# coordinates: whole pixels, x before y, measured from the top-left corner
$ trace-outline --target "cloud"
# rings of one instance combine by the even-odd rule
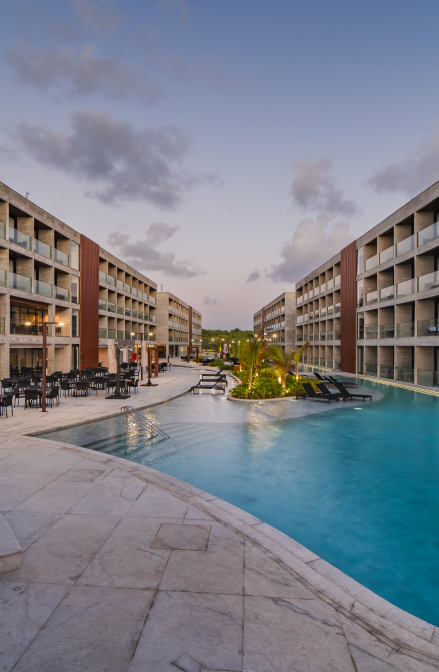
[[[168,55],[162,58],[158,64],[160,69],[172,80],[186,82],[196,79],[204,80],[213,87],[217,89],[224,90],[231,86],[231,80],[218,73],[214,64],[202,58],[197,65],[192,65],[185,60],[179,53],[174,55]]]
[[[190,13],[188,4],[182,0],[159,0],[157,5],[157,9],[159,13],[170,18],[176,16],[178,20],[181,27],[186,26],[189,21],[189,15]]]
[[[353,201],[345,199],[341,190],[337,188],[335,178],[330,175],[334,161],[330,158],[322,158],[314,163],[309,157],[295,163],[296,174],[291,186],[291,194],[295,203],[304,208],[312,210],[320,210],[334,216],[339,215],[347,216],[355,214],[357,207]]]
[[[439,179],[439,129],[436,121],[431,137],[421,143],[415,151],[409,156],[398,163],[392,164],[377,172],[368,180],[368,184],[373,187],[376,192],[402,192],[411,197],[424,190]]]
[[[36,52],[28,42],[21,42],[6,53],[6,61],[20,80],[39,89],[46,89],[57,85],[66,86],[71,94],[81,96],[98,93],[102,93],[110,98],[118,98],[128,95],[138,95],[148,102],[153,103],[160,99],[161,91],[159,84],[149,79],[146,75],[130,65],[112,58],[100,58],[95,55],[95,50],[93,46],[87,46],[80,50],[75,50],[70,47],[44,49]]]
[[[116,231],[110,234],[106,242],[118,249],[122,257],[135,268],[142,269],[146,272],[153,271],[162,271],[164,275],[182,278],[189,278],[201,275],[206,272],[193,267],[193,261],[175,261],[175,254],[170,252],[162,252],[156,249],[158,245],[170,239],[180,228],[179,226],[170,226],[164,222],[158,222],[150,225],[146,231],[145,239],[133,242],[128,234],[122,234]]]
[[[120,24],[122,17],[115,4],[109,0],[100,0],[93,2],[90,0],[70,0],[73,9],[77,16],[93,30],[100,32],[111,32]]]
[[[205,296],[203,300],[203,301],[202,305],[209,306],[216,306],[218,303],[218,299],[211,299],[210,297],[206,296]]]
[[[249,283],[255,282],[256,281],[260,279],[261,275],[259,271],[259,270],[256,269],[256,270],[249,274],[249,275],[246,282]]]
[[[66,131],[53,131],[44,125],[32,125],[22,122],[15,127],[14,139],[37,162],[87,181],[89,187],[86,194],[108,205],[116,205],[123,201],[146,201],[160,208],[175,209],[181,202],[186,191],[202,183],[216,183],[220,181],[217,176],[209,173],[197,174],[185,172],[181,165],[181,161],[188,151],[191,142],[187,134],[179,128],[171,126],[155,129],[146,128],[137,129],[127,122],[116,120],[109,113],[93,110],[78,110],[71,114],[71,128]],[[89,186],[93,183],[100,185],[93,192]]]
[[[266,271],[266,276],[275,282],[285,281],[290,282],[295,282],[301,279],[312,270],[334,255],[352,241],[353,237],[350,232],[348,223],[340,220],[331,222],[331,218],[324,213],[320,213],[316,218],[303,219],[296,228],[291,240],[284,243],[280,253],[282,260],[279,264],[272,265],[270,270]]]

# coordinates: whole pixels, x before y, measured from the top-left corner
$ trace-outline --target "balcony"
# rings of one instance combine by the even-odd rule
[[[296,323],[298,324],[302,324],[303,322],[303,315],[301,315],[297,317]]]
[[[387,287],[380,290],[379,295],[380,293],[380,302],[386,301],[389,300],[393,300],[395,297],[395,286],[393,285],[388,287]]]
[[[107,329],[105,328],[99,328],[99,338],[102,339],[107,339]]]
[[[70,335],[70,326],[68,325],[61,326],[53,325],[48,325],[48,333],[50,327],[53,327],[55,332],[55,337],[69,337]]]
[[[417,234],[418,242],[419,247],[433,241],[439,237],[439,222],[435,222],[435,223],[424,229]]]
[[[54,299],[69,302],[70,300],[70,292],[69,290],[55,285],[54,288]]]
[[[297,302],[295,303],[300,304],[303,302],[303,296],[299,296],[297,299]]]
[[[52,247],[49,245],[39,240],[35,239],[34,238],[33,245],[33,250],[35,253],[48,259],[52,259]]]
[[[371,376],[376,377],[377,375],[377,363],[365,363],[365,374]]]
[[[116,286],[118,289],[123,290],[124,288],[124,283],[120,280],[116,279]]]
[[[37,280],[34,280],[34,293],[43,296],[47,298],[53,298],[53,288],[52,284],[51,284]]]
[[[320,340],[322,341],[326,341],[326,332],[320,332]]]
[[[416,236],[412,235],[411,236],[405,239],[396,245],[396,255],[397,257],[402,255],[414,249],[415,247],[415,237]]]
[[[340,370],[340,360],[336,359],[334,359],[333,361],[334,367],[333,365],[334,370]]]
[[[107,275],[107,284],[111,286],[115,286],[116,285],[116,281],[115,278],[109,275]]]
[[[131,316],[136,319],[138,319],[138,311],[134,310],[131,311]]]
[[[0,238],[5,239],[6,239],[6,224],[2,221],[0,221]]]
[[[131,334],[131,331],[125,331],[125,340],[132,340],[133,338]]]
[[[320,313],[321,317],[327,316],[326,315],[326,307],[324,307],[320,309]]]
[[[379,256],[375,255],[365,261],[365,270],[368,271],[374,268],[378,265],[378,257]]]
[[[98,306],[99,306],[99,310],[106,311],[107,311],[107,302],[103,300],[99,299]],[[115,304],[110,304],[113,305]],[[114,312],[113,310],[112,312]]]
[[[304,338],[303,335],[297,335],[296,340],[296,342],[303,342]]]
[[[42,336],[43,328],[42,323],[38,323],[29,325],[21,324],[16,324],[11,322],[10,327],[10,333],[14,335],[31,336]],[[51,325],[48,325],[48,335],[52,335],[49,333]]]
[[[12,272],[8,272],[8,284],[9,288],[14,289],[25,292],[30,293],[32,292],[32,280],[30,277],[24,276]]]
[[[418,292],[428,291],[435,288],[439,287],[439,271],[434,271],[434,272],[424,275],[418,278]]]
[[[108,339],[116,339],[116,330],[112,329],[108,329]]]
[[[341,303],[336,303],[334,306],[334,314],[336,314],[340,312],[341,307]]]
[[[309,297],[309,294],[306,292],[303,297],[304,301],[307,301]]]
[[[382,378],[394,380],[394,369],[393,364],[380,364],[380,377]]]
[[[430,319],[428,320],[422,320],[417,322],[417,337],[434,336],[439,336],[439,319]]]
[[[395,380],[402,382],[409,383],[414,383],[414,369],[406,367],[395,367]]]
[[[408,296],[416,292],[416,280],[415,278],[407,280],[396,285],[397,294],[397,298]]]
[[[334,310],[334,306],[332,305],[327,307],[327,314],[328,316],[333,314]]]
[[[314,294],[314,290],[310,290],[309,293],[309,297],[310,299],[313,298]]]
[[[106,304],[107,306],[106,310],[109,312],[114,313],[116,313],[116,305],[113,303],[109,302]],[[101,302],[104,303],[106,302]],[[104,309],[105,311],[105,308]]]
[[[124,315],[130,317],[131,317],[131,309],[130,309],[126,307],[124,309]]]
[[[323,283],[320,287],[320,293],[324,293],[326,290],[326,283]]]
[[[4,317],[0,317],[0,334],[3,335],[5,334],[5,319]]]
[[[65,266],[69,266],[69,255],[55,248],[53,251],[53,260],[56,262]]]
[[[133,296],[137,296],[138,294],[138,292],[136,288],[135,287],[131,287],[131,293]],[[137,340],[139,340],[138,338]]]
[[[382,324],[384,325],[380,325],[380,338],[394,338],[395,336],[395,331],[394,324]]]
[[[365,338],[368,339],[377,339],[378,337],[378,325],[368,325],[370,326],[365,326]]]
[[[31,243],[32,241],[31,236],[22,232],[15,228],[9,227],[9,241],[26,250],[31,251],[32,247]]]
[[[138,312],[138,319],[143,320],[147,320],[147,315],[145,319],[144,314],[143,312]]]
[[[334,340],[340,340],[341,338],[341,332],[339,331],[334,331]]]
[[[156,341],[156,336],[155,334],[153,335],[148,335],[148,341]]]
[[[155,298],[153,296],[149,295],[147,296],[149,296],[149,300],[150,304],[155,306],[156,302]]]
[[[130,293],[131,287],[126,283],[124,283],[124,287],[123,285],[124,290],[126,293]]]
[[[417,372],[417,383],[420,385],[430,387],[439,387],[439,373],[438,371],[418,369]]]
[[[407,322],[405,323],[396,323],[396,338],[410,338],[415,336],[415,322]]]
[[[327,290],[333,289],[334,285],[334,279],[329,279],[326,284],[327,286]]]
[[[304,317],[304,321],[308,321],[310,319],[308,314],[305,314]]]
[[[369,305],[374,304],[378,302],[378,291],[372,291],[374,292],[367,293],[365,297],[365,305]]]
[[[107,282],[107,274],[105,272],[101,271],[99,271],[99,281],[105,283]]]
[[[394,257],[394,247],[392,244],[392,246],[381,252],[379,256],[379,261],[380,265],[385,263],[388,261],[392,260]]]
[[[117,308],[117,314],[122,315],[124,315],[124,307],[118,305]]]
[[[122,330],[117,330],[117,339],[125,340],[124,339],[124,331]]]
[[[319,293],[319,287],[315,287],[317,288],[314,288],[314,296],[317,296]]]
[[[330,331],[326,332],[326,339],[327,341],[331,341],[334,340],[334,333],[333,331]]]

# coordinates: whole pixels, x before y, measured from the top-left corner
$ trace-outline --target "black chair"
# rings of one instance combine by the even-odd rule
[[[40,404],[41,395],[38,389],[25,389],[25,410],[29,407],[38,407]]]
[[[339,401],[339,394],[332,394],[328,392],[328,394],[316,393],[311,383],[303,383],[303,386],[306,392],[308,397],[314,400],[327,400],[329,404],[332,400]]]
[[[369,399],[372,401],[372,395],[365,395],[356,393],[352,393],[347,390],[342,383],[334,383],[335,387],[339,390],[339,394],[344,401],[347,399],[361,398],[362,400]]]
[[[20,397],[24,398],[24,390],[21,386],[17,385],[13,390],[14,402],[14,407],[16,404],[17,398],[18,400],[18,406]]]
[[[56,400],[56,405],[59,406],[59,396],[60,388],[58,387],[53,387],[46,395],[46,399],[49,403],[51,408],[53,407],[53,401]]]
[[[134,388],[135,394],[138,394],[138,385],[139,381],[137,380],[136,380],[129,379],[124,381],[125,383],[125,389],[129,390],[128,391],[132,388]]]
[[[85,380],[81,380],[77,382],[76,383],[72,392],[73,396],[88,396],[88,394],[89,382]]]
[[[66,397],[66,392],[69,396],[70,395],[71,385],[71,381],[67,380],[64,380],[60,381],[60,388],[64,393],[64,397]]]
[[[5,399],[1,399],[0,402],[0,410],[1,414],[3,413],[3,409],[5,409],[6,413],[6,418],[8,418],[8,409],[10,406],[12,415],[13,417],[13,395],[11,394],[7,394]]]

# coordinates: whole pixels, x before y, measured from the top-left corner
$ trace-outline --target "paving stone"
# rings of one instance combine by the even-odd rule
[[[8,582],[0,581],[0,671],[5,672],[11,670],[19,658],[29,645],[69,590],[69,586],[43,584],[19,582]]]
[[[300,672],[356,672],[345,637],[339,623],[337,612],[321,600],[307,600],[257,597],[244,597],[244,670],[262,672]]]
[[[81,456],[65,450],[58,450],[55,452],[41,460],[37,463],[33,463],[28,469],[28,470],[32,469],[32,473],[37,473],[62,474],[70,469],[79,462],[81,461]]]
[[[183,501],[152,485],[149,483],[127,515],[158,517],[163,518],[167,517],[172,518],[184,518],[189,506]]]
[[[90,483],[72,482],[56,480],[50,483],[33,495],[14,508],[15,511],[30,510],[51,513],[66,513],[77,503],[84,498],[93,486]]]
[[[42,513],[31,511],[12,511],[3,515],[4,516],[14,533],[24,551],[48,530],[61,518],[61,514]]]
[[[73,587],[14,668],[14,672],[71,672],[81,670],[92,672],[121,672],[126,670],[131,659],[152,601],[153,592],[113,588],[79,587]]]
[[[90,469],[71,469],[60,477],[59,481],[87,482],[93,482],[97,477],[101,476],[104,472],[104,470]]]
[[[3,580],[74,584],[79,577],[109,536],[121,518],[115,517],[76,515],[66,514],[23,554],[23,564],[21,569],[3,576]]]
[[[242,671],[242,597],[230,595],[214,595],[158,591],[128,672],[176,672],[176,667],[172,663],[185,654],[201,664],[203,669],[228,670]]]
[[[4,481],[0,485],[0,511],[6,512],[12,509],[55,479],[57,475],[43,474],[35,474],[22,472]]]
[[[185,517],[185,520],[212,520],[212,518],[195,507],[191,505],[190,505],[187,510]]]
[[[152,544],[151,548],[178,550],[199,551],[206,551],[209,538],[210,526],[204,525],[179,525],[163,523],[160,527]]]
[[[147,485],[142,481],[129,475],[125,472],[118,470],[114,470],[94,487],[82,500],[71,509],[71,513],[119,516],[125,515]]]

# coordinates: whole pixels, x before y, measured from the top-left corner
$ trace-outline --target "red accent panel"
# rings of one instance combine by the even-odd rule
[[[349,245],[341,250],[341,310],[340,321],[341,343],[340,370],[356,374],[356,240]]]
[[[187,353],[187,362],[191,361],[190,360],[190,357],[192,345],[192,307],[189,306],[189,337],[188,335],[189,341]]]
[[[99,366],[99,246],[89,239],[81,234],[80,251],[81,249],[81,262],[80,313],[80,350],[81,354],[80,367],[81,369]]]

